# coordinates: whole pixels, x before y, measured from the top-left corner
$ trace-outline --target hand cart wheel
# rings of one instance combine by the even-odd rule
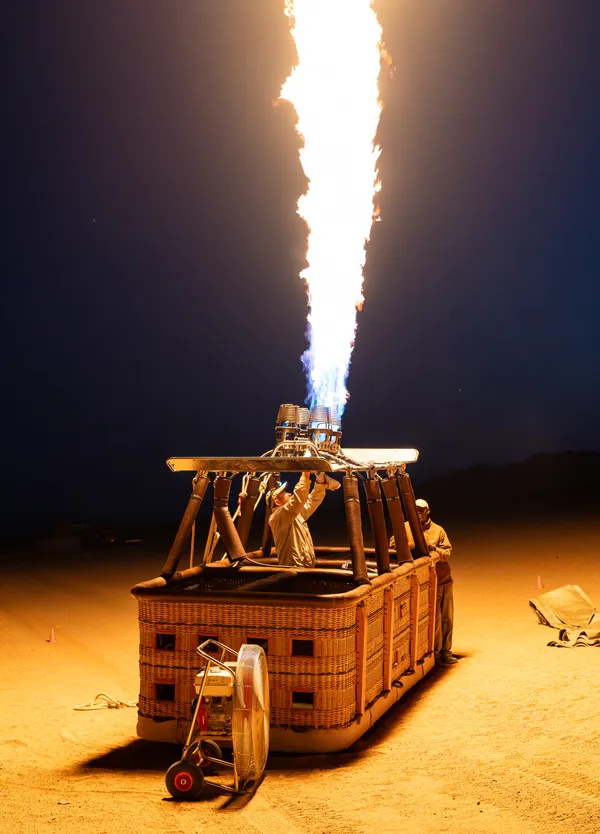
[[[173,764],[167,772],[165,778],[168,791],[174,798],[181,799],[190,800],[198,798],[202,790],[204,782],[204,776],[200,768],[191,762],[187,761],[180,761]]]

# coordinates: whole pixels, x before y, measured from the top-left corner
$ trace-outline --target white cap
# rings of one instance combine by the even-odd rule
[[[418,499],[417,499],[415,503],[417,507],[423,509],[428,509],[429,511],[429,505],[426,500],[420,498]]]
[[[270,491],[267,497],[269,505],[273,506],[277,498],[285,489],[287,485],[287,482],[279,483],[277,487],[276,487]]]

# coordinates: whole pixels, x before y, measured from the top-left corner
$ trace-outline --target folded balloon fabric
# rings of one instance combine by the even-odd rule
[[[529,605],[535,612],[541,624],[553,628],[559,629],[558,638],[548,642],[549,646],[570,648],[577,647],[593,647],[600,646],[600,616],[591,600],[578,585],[566,585],[541,595],[536,598],[529,600]]]
[[[577,647],[600,647],[600,629],[592,630],[574,630],[562,629],[559,633],[559,639],[548,642],[549,646],[570,648]]]

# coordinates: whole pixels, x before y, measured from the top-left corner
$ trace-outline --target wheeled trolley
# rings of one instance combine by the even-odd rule
[[[181,758],[168,769],[166,776],[167,789],[174,798],[191,800],[198,798],[205,784],[227,793],[246,795],[253,794],[263,780],[269,744],[269,688],[265,651],[259,645],[243,644],[238,652],[215,640],[206,640],[196,649],[207,665],[196,674],[194,685],[197,696],[193,703],[193,717]],[[233,785],[206,780],[206,776],[214,771],[215,766],[233,769]],[[223,759],[219,742],[232,745],[233,761],[229,762]],[[218,659],[209,653],[210,648],[221,653]],[[226,656],[235,656],[235,660],[225,661]]]

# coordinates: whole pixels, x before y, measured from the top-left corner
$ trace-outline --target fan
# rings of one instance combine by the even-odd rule
[[[264,770],[268,753],[269,741],[269,690],[267,664],[264,650],[257,645],[243,644],[238,654],[233,691],[232,728],[233,753],[238,776],[243,781],[256,781]]]

